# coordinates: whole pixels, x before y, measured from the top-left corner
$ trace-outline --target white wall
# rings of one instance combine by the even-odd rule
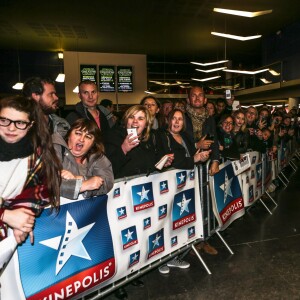
[[[78,95],[73,92],[73,90],[78,84],[80,80],[80,64],[126,66],[132,66],[133,70],[133,93],[107,93],[101,92],[99,96],[99,101],[104,98],[112,100],[114,104],[136,104],[146,95],[144,92],[147,88],[147,68],[146,55],[134,54],[119,54],[105,53],[83,52],[64,51],[64,58],[65,86],[66,104],[69,105],[76,104],[79,100]]]

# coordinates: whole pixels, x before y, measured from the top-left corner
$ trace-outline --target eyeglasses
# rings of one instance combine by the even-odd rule
[[[152,105],[152,107],[156,107],[157,105],[155,103],[151,104],[145,103],[144,106],[150,108]]]
[[[0,118],[0,126],[7,127],[12,123],[14,124],[14,125],[17,129],[24,130],[34,122],[29,122],[18,120],[14,121],[7,118],[1,117]]]
[[[233,122],[223,122],[223,125],[233,125]]]

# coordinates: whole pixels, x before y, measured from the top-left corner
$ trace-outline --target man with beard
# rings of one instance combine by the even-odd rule
[[[209,173],[212,176],[219,171],[219,150],[216,130],[216,126],[215,121],[213,117],[208,115],[206,108],[207,99],[204,92],[203,88],[196,86],[191,89],[189,94],[187,107],[186,108],[186,132],[190,138],[195,144],[196,148],[202,150],[206,150],[211,149],[211,163]]]
[[[205,97],[205,93],[202,87],[194,86],[196,87],[191,88],[188,98],[188,103],[186,107],[186,132],[190,138],[195,144],[195,147],[200,150],[205,150],[212,149],[210,157],[211,161],[209,171],[209,175],[213,176],[215,174],[219,171],[219,148],[217,136],[216,127],[215,121],[213,116],[209,116],[208,112],[206,109],[207,98]],[[206,241],[200,243],[195,247],[199,250],[203,249],[202,250],[207,253],[213,255],[217,255],[218,251]]]
[[[37,77],[32,77],[27,80],[24,84],[23,89],[23,96],[30,98],[39,103],[40,106],[48,123],[49,127],[51,133],[57,132],[64,137],[66,133],[70,127],[68,123],[65,119],[58,117],[55,113],[58,108],[58,98],[56,94],[55,83],[50,79],[44,79]]]

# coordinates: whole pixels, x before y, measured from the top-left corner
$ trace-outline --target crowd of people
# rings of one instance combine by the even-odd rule
[[[287,112],[281,108],[273,111],[265,105],[259,110],[252,106],[245,109],[232,110],[233,99],[220,99],[208,102],[203,88],[198,86],[192,87],[186,100],[161,102],[153,96],[145,96],[139,103],[128,108],[121,119],[114,114],[112,101],[104,99],[98,104],[99,92],[96,84],[91,81],[80,81],[78,96],[80,100],[64,119],[55,114],[58,107],[58,99],[53,80],[36,78],[27,79],[23,88],[23,95],[4,98],[0,100],[0,163],[2,174],[0,181],[0,240],[13,234],[18,244],[24,243],[29,234],[32,244],[35,219],[41,212],[44,207],[50,205],[54,210],[58,208],[60,196],[76,200],[80,195],[86,198],[107,193],[112,189],[115,179],[158,171],[155,166],[162,157],[167,156],[162,171],[170,168],[193,169],[195,165],[210,160],[209,172],[211,176],[219,172],[219,164],[226,159],[238,159],[245,153],[252,150],[272,154],[276,153],[278,146],[285,144],[291,139],[299,137],[299,123],[296,109]],[[188,268],[190,263],[183,261],[181,257],[176,257],[160,268],[161,273],[169,273],[169,267]],[[205,241],[197,247],[211,254],[217,254],[216,250]],[[128,296],[122,287],[116,293],[117,298],[124,299]],[[143,285],[142,280],[135,280],[133,284],[139,286]]]

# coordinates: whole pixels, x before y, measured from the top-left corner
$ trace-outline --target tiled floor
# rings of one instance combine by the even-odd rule
[[[233,250],[234,255],[230,254],[220,241],[216,235],[208,241],[218,249],[219,254],[214,257],[204,253],[202,256],[213,274],[209,276],[196,257],[190,254],[185,259],[191,263],[191,268],[185,270],[173,269],[166,275],[161,275],[156,269],[141,277],[146,285],[140,289],[129,284],[126,288],[128,295],[128,299],[142,300],[153,299],[219,299],[300,299],[300,167],[296,174],[290,176],[290,182],[287,189],[281,189],[274,194],[274,198],[279,204],[277,208],[270,201],[266,202],[272,209],[273,215],[269,214],[260,203],[248,210],[245,216],[233,223],[222,235]],[[109,300],[116,299],[112,293],[104,299]],[[292,170],[288,170],[289,175]]]

